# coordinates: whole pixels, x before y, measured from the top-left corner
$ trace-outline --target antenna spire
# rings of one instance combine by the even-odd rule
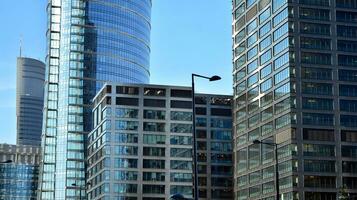
[[[20,47],[19,52],[20,50],[19,54],[20,52],[20,57],[22,57],[22,41],[23,43],[22,39],[23,41],[22,35],[21,33],[20,38]]]

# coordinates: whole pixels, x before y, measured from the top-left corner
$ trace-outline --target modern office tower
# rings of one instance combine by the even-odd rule
[[[42,129],[44,93],[45,69],[45,64],[41,61],[30,58],[18,57],[17,60],[17,72],[16,95],[16,105],[17,127],[17,145],[35,145],[40,146],[41,142],[41,135]]]
[[[19,199],[36,200],[36,193],[38,185],[38,179],[40,155],[40,147],[36,146],[22,145],[18,145],[0,144],[0,199],[12,199],[16,200]]]
[[[352,0],[246,0],[234,0],[233,5],[234,72],[235,128],[234,144],[235,160],[235,199],[273,199],[276,193],[275,182],[274,145],[258,143],[278,143],[278,162],[280,199],[303,199],[307,200],[324,199],[337,199],[341,190],[352,196],[357,194],[357,162],[356,158],[357,126],[357,67],[357,29],[356,24],[357,2]]]
[[[93,117],[94,121],[94,129],[88,136],[88,177],[87,194],[89,199],[163,200],[169,199],[171,195],[179,193],[191,199],[193,195],[192,156],[192,113],[191,88],[173,86],[108,84],[100,91],[94,99]],[[232,184],[232,140],[231,96],[197,94],[197,123],[199,174],[199,192],[201,199],[232,199],[233,195]]]
[[[45,96],[44,120],[42,136],[42,156],[39,199],[68,199],[81,198],[85,193],[84,187],[85,183],[84,149],[85,139],[92,126],[90,101],[105,82],[147,83],[149,79],[150,29],[151,8],[152,4],[151,0],[98,0],[94,1],[80,0],[50,0],[47,7],[49,24],[47,34],[48,45]]]

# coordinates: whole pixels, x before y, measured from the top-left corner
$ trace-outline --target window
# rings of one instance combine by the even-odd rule
[[[165,160],[155,160],[143,159],[143,168],[161,169],[165,169]]]
[[[171,185],[170,188],[170,193],[171,195],[176,194],[185,194],[187,197],[187,195],[192,196],[192,186],[183,186],[175,185]]]
[[[248,74],[252,72],[256,69],[258,68],[258,60],[257,59],[253,61],[247,65],[247,68]]]
[[[256,1],[257,0],[249,0],[245,1],[247,2],[247,8],[254,4]]]
[[[313,98],[305,98],[305,96],[302,100],[302,105],[303,109],[318,110],[333,110],[333,100],[331,99]]]
[[[343,55],[338,55],[338,64],[344,66],[357,67],[357,56]]]
[[[341,141],[346,142],[357,142],[357,131],[353,131],[341,130]]]
[[[165,89],[155,88],[144,88],[144,96],[164,96],[166,95],[166,91]]]
[[[289,63],[289,52],[286,52],[274,61],[274,69],[276,70],[280,68]]]
[[[193,178],[191,173],[170,173],[170,180],[173,182],[192,182],[192,178]]]
[[[192,124],[183,124],[175,123],[171,123],[171,129],[170,127],[171,132],[176,133],[192,133]]]
[[[262,83],[260,87],[261,91],[261,93],[263,93],[270,89],[272,86],[272,79],[271,78],[267,80]]]
[[[165,185],[149,185],[143,184],[143,194],[165,194]]]
[[[357,27],[347,26],[337,25],[337,36],[339,36],[349,38],[353,38],[357,37]]]
[[[302,78],[306,79],[319,80],[332,80],[332,71],[331,69],[321,68],[316,68],[308,67],[310,68],[304,67],[302,67],[301,72],[301,74]]]
[[[248,105],[248,113],[251,114],[259,109],[259,101],[257,100],[253,102]]]
[[[239,45],[239,46],[235,48],[234,53],[235,53],[235,57],[239,56],[240,55],[245,51],[246,47],[245,46],[245,42],[244,42]]]
[[[272,4],[273,6],[273,12],[277,11],[277,10],[285,4],[287,3],[287,0],[273,0]]]
[[[275,114],[278,114],[286,110],[291,108],[292,107],[291,98],[292,97],[289,97],[285,99],[284,100],[279,102],[280,103],[275,104]]]
[[[304,94],[308,94],[325,95],[332,95],[332,85],[327,83],[311,83],[303,82],[302,85],[302,93]]]
[[[264,124],[261,128],[261,132],[262,136],[267,135],[271,133],[272,133],[274,128],[273,127],[273,122],[271,122]]]
[[[259,78],[258,73],[255,74],[251,76],[247,79],[247,83],[248,87],[249,87],[258,82]]]
[[[191,109],[192,107],[192,102],[190,101],[183,101],[175,100],[171,100],[171,108],[176,108]]]
[[[311,113],[303,113],[303,124],[307,125],[328,126],[333,126],[334,124],[334,116],[333,114],[329,114]]]
[[[282,40],[274,46],[274,56],[278,54],[289,47],[289,39],[288,37]]]
[[[262,51],[267,48],[267,47],[271,45],[272,41],[271,42],[271,37],[269,34],[269,36],[262,40],[259,45],[260,47],[260,51]]]
[[[144,106],[147,107],[166,107],[166,102],[165,100],[153,99],[144,99]]]
[[[137,95],[139,94],[139,88],[135,87],[120,86],[116,86],[116,93],[119,94]]]
[[[352,0],[336,0],[336,7],[341,8],[349,8],[349,9],[353,8],[357,8],[357,2]]]
[[[255,42],[256,44],[257,39],[258,41],[258,35],[256,31],[255,33],[248,37],[247,42],[247,46],[248,48],[251,47]]]
[[[329,36],[331,34],[330,29],[330,25],[328,24],[323,24],[309,23],[301,22],[300,25],[300,32],[302,33],[309,34],[320,35],[324,35]]]
[[[272,65],[270,64],[264,67],[264,68],[260,70],[260,76],[261,76],[260,78],[262,79],[271,74],[272,70]]]
[[[171,136],[170,139],[170,144],[173,145],[192,145],[192,137],[190,136]]]
[[[304,185],[305,187],[318,188],[336,188],[336,177],[322,176],[304,176]],[[308,199],[307,197],[306,199]]]
[[[130,109],[120,108],[116,108],[115,113],[116,111],[116,117],[123,118],[138,118],[138,109]]]
[[[114,141],[120,143],[138,143],[138,134],[131,134],[119,133],[115,133],[114,136]]]
[[[260,64],[262,65],[271,60],[272,56],[271,50],[269,50],[265,52],[260,56]]]
[[[143,137],[143,143],[146,144],[165,144],[166,138],[166,136],[164,135],[152,135],[144,134]]]
[[[190,90],[183,90],[175,89],[171,89],[171,97],[175,97],[186,98],[191,98],[192,96],[192,91]]]
[[[316,38],[300,37],[300,44],[302,48],[310,49],[325,50],[330,50],[331,48],[331,40],[329,39]]]
[[[253,32],[253,30],[257,28],[258,25],[257,20],[258,19],[254,19],[253,21],[248,24],[247,28],[247,32],[248,34],[252,32]]]
[[[258,86],[254,88],[250,90],[249,90],[247,94],[248,94],[248,100],[252,99],[258,96],[259,95],[259,91]]]
[[[117,97],[116,100],[116,105],[123,105],[134,106],[138,106],[139,104],[139,100],[136,98],[129,98],[121,97]]]
[[[165,181],[165,173],[161,172],[143,172],[143,181]]]
[[[259,37],[261,38],[266,35],[266,34],[270,32],[271,28],[271,24],[272,23],[268,22],[262,26],[259,30]]]
[[[302,4],[309,5],[324,6],[329,6],[330,4],[330,0],[300,0],[301,5]],[[341,0],[336,0],[339,1]]]
[[[337,43],[337,48],[339,51],[352,52],[356,52],[357,50],[357,41],[340,40],[338,40]]]
[[[287,7],[283,10],[273,18],[273,25],[274,27],[278,25],[281,22],[288,18],[288,9]]]
[[[231,119],[226,119],[212,118],[211,121],[211,127],[216,128],[232,128],[232,123]]]
[[[331,63],[331,54],[321,53],[312,53],[302,52],[301,57],[301,63],[306,64],[313,64],[330,65]]]
[[[342,146],[341,149],[342,157],[355,158],[357,158],[357,146]]]
[[[245,37],[245,29],[241,30],[237,35],[236,33],[235,40],[235,44],[237,44],[241,42]]]
[[[244,13],[245,9],[245,4],[244,3],[240,6],[234,11],[235,19],[237,19]]]
[[[268,7],[265,11],[264,10],[262,14],[260,14],[259,19],[260,24],[261,24],[267,20],[271,15],[270,11],[270,7]]]
[[[261,101],[261,106],[264,106],[272,102],[273,98],[273,92],[271,92],[267,94],[262,97],[260,101]]]
[[[185,148],[187,149],[181,148],[171,148],[170,151],[170,156],[173,157],[182,157],[191,158],[192,156],[192,149],[190,148]]]
[[[291,115],[289,114],[285,114],[287,115],[283,115],[283,116],[276,119],[275,122],[275,128],[278,129],[279,129],[291,124]]]
[[[117,155],[138,155],[138,147],[132,146],[115,146],[114,149],[114,154]]]
[[[330,19],[330,11],[326,9],[307,8],[300,7],[300,18],[303,19],[319,20],[322,21],[329,21]]]
[[[164,120],[165,118],[165,111],[157,110],[144,110],[143,114],[143,118],[146,119]]]
[[[117,168],[135,168],[139,167],[137,165],[137,159],[130,159],[122,158],[120,159],[114,159],[114,167]]]
[[[143,155],[146,156],[164,157],[165,157],[165,148],[157,147],[143,147]]]
[[[288,78],[289,78],[290,74],[290,68],[288,67],[278,73],[274,76],[274,84],[276,85],[285,80]]]
[[[341,85],[340,83],[339,88],[339,92],[340,94],[338,95],[342,96],[353,97],[357,97],[357,87],[353,85]]]
[[[246,74],[246,70],[244,67],[242,70],[238,71],[235,75],[235,82],[237,82],[243,79],[244,77],[245,79]]]
[[[144,131],[157,132],[165,132],[165,123],[148,122],[144,122],[143,125],[143,129]]]
[[[175,111],[171,111],[171,120],[186,121],[192,121],[192,112]]]
[[[334,173],[335,171],[335,161],[316,160],[304,160],[304,171],[309,172],[330,172]]]
[[[258,47],[256,46],[254,47],[247,52],[247,60],[250,60],[258,54]]]
[[[304,156],[308,156],[323,157],[334,157],[335,155],[335,146],[333,145],[326,145],[308,144],[304,144],[303,147],[304,148],[303,151]]]
[[[336,11],[336,21],[341,22],[347,22],[356,23],[357,21],[357,13],[355,12],[340,11]]]
[[[351,127],[353,128],[357,127],[357,116],[351,115],[341,115],[340,118],[340,122],[341,126],[347,127]]]
[[[290,93],[290,84],[289,82],[285,84],[276,89],[275,90],[274,92],[275,100],[280,98],[285,95]]]
[[[170,169],[183,170],[192,170],[192,162],[190,161],[173,160],[172,160],[170,162]]]
[[[341,111],[350,112],[357,112],[357,101],[355,100],[342,100],[341,98],[340,103],[340,109]]]
[[[272,118],[273,116],[273,107],[269,107],[269,108],[264,110],[264,111],[261,112],[261,117],[262,121],[264,121]]]
[[[303,129],[303,139],[305,140],[322,141],[335,141],[334,130],[322,129]]]
[[[273,36],[273,40],[275,41],[279,39],[283,36],[287,34],[289,31],[289,25],[287,21],[286,23],[285,23],[274,31]]]
[[[115,129],[118,130],[124,130],[137,131],[138,129],[138,122],[136,121],[117,121],[115,122],[116,124]]]
[[[245,91],[246,87],[246,81],[244,81],[240,83],[236,86],[236,94],[240,94],[241,92]]]
[[[118,194],[129,193],[137,193],[137,185],[135,184],[119,184],[115,183],[114,185],[113,183],[113,189],[114,193],[120,193]]]

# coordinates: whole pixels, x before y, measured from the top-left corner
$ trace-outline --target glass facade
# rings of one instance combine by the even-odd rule
[[[36,200],[37,198],[38,179],[39,173],[40,147],[36,146],[22,145],[16,145],[0,144],[0,199],[9,200]],[[7,163],[5,162],[11,160],[11,163]]]
[[[139,92],[131,94],[130,98],[135,99],[140,103],[134,106],[116,99],[129,95],[116,92],[121,85],[106,85],[97,96],[94,101],[93,117],[94,121],[94,130],[88,135],[87,159],[88,167],[87,171],[89,184],[86,196],[90,199],[167,199],[173,194],[180,193],[191,199],[193,194],[192,183],[193,179],[192,146],[192,105],[182,102],[191,102],[191,89],[167,86],[161,86],[161,88],[150,88],[150,85],[137,85],[125,86],[130,90]],[[197,131],[198,145],[199,193],[200,199],[233,199],[233,193],[232,131],[231,97],[227,96],[197,94]],[[117,129],[118,122],[123,122],[123,127],[133,127]],[[152,100],[149,102],[165,102],[164,104],[158,103],[145,104],[145,100]],[[149,92],[153,90],[160,91],[160,95],[156,92]]]
[[[339,188],[345,185],[347,193],[353,194],[357,192],[356,187],[354,153],[353,143],[356,139],[357,120],[356,107],[357,88],[355,75],[357,63],[356,44],[356,27],[357,5],[355,1],[347,0],[233,0],[233,37],[234,117],[234,154],[236,162],[234,163],[235,199],[272,199],[275,195],[274,178],[274,149],[264,144],[252,144],[255,139],[278,144],[280,199],[337,199]],[[255,174],[263,173],[263,179],[255,179]],[[253,60],[260,61],[252,65]]]
[[[96,1],[74,0],[50,0],[47,7],[48,15],[47,48],[45,99],[42,141],[43,149],[42,153],[43,161],[40,167],[41,172],[38,198],[43,199],[59,199],[84,198],[85,190],[85,178],[84,145],[87,133],[92,129],[92,122],[90,106],[92,99],[105,82],[144,83],[149,83],[150,28],[151,8],[152,4],[151,0],[102,0]],[[135,128],[135,123],[128,121],[118,121],[118,128],[129,129]],[[136,114],[129,111],[128,116]],[[125,90],[121,92],[133,92]]]

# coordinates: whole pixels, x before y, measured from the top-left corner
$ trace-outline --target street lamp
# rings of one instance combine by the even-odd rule
[[[0,162],[0,164],[6,164],[14,162],[11,160],[8,160]]]
[[[221,79],[222,78],[216,75],[211,77],[208,77],[196,74],[192,74],[192,113],[193,139],[193,153],[194,171],[194,200],[198,200],[198,176],[197,157],[197,151],[196,132],[196,127],[195,108],[195,93],[194,78],[197,77],[207,79],[210,81],[217,81]]]
[[[279,181],[278,164],[278,145],[277,143],[263,142],[259,140],[255,140],[254,139],[253,144],[264,144],[272,146],[274,146],[275,150],[275,179],[276,195],[276,200],[279,200],[279,195],[280,197],[279,190]]]

